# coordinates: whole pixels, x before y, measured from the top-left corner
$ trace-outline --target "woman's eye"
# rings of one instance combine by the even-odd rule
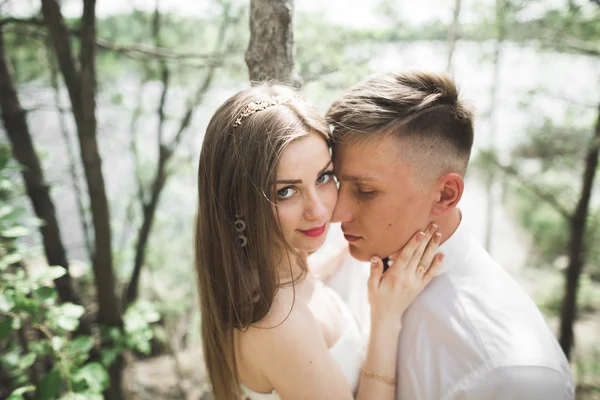
[[[334,179],[334,175],[333,171],[328,171],[320,176],[317,180],[316,182],[319,184],[322,184],[327,183]]]
[[[294,193],[294,189],[291,187],[287,187],[277,191],[278,200],[279,199],[284,200],[290,198]]]

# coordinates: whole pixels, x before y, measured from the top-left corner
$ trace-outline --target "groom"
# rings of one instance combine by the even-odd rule
[[[432,220],[438,225],[444,242],[438,250],[446,255],[441,271],[404,315],[399,348],[396,398],[404,400],[473,399],[531,400],[574,399],[574,385],[566,358],[535,304],[519,286],[470,235],[461,221],[461,212],[457,207],[464,190],[464,178],[473,142],[473,111],[461,101],[453,79],[445,74],[415,72],[378,74],[347,90],[330,108],[326,117],[333,128],[335,171],[340,183],[339,197],[331,222],[340,222],[352,255],[359,260],[368,261],[372,255],[385,257],[399,250],[415,231],[425,229]]]

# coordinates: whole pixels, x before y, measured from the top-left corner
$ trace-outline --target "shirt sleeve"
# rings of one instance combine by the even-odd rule
[[[567,378],[561,372],[551,368],[538,366],[507,366],[494,369],[484,374],[471,379],[454,394],[453,399],[474,400],[512,400],[516,399],[539,400],[570,400],[574,399],[573,387]]]

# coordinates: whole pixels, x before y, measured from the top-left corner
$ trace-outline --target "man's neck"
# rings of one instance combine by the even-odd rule
[[[442,235],[442,244],[455,232],[459,225],[461,221],[461,211],[457,208],[455,208],[448,214],[435,219],[434,221],[438,226],[438,230]]]

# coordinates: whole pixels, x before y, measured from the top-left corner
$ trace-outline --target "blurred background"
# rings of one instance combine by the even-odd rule
[[[219,104],[255,79],[267,78],[295,84],[323,113],[343,89],[378,71],[417,69],[451,72],[466,99],[477,108],[475,146],[462,205],[465,221],[483,244],[526,289],[543,312],[569,358],[577,381],[577,399],[600,399],[600,203],[598,153],[600,145],[600,0],[422,0],[418,2],[337,0],[0,0],[0,381],[0,398],[21,399],[210,399],[202,360],[193,249],[197,162],[206,125]],[[359,295],[346,289],[346,300],[355,302]],[[330,243],[338,239],[339,230],[332,229]]]

